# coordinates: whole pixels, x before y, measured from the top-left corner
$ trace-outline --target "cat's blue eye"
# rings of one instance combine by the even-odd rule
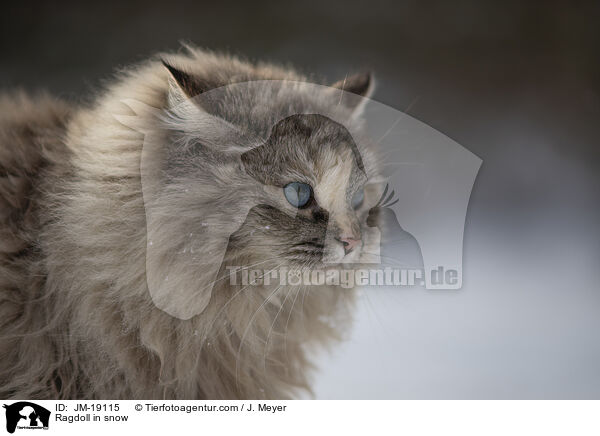
[[[364,189],[360,188],[354,195],[351,201],[351,205],[353,209],[358,209],[362,204],[364,200]]]
[[[307,205],[312,195],[312,189],[310,185],[303,183],[297,182],[293,182],[288,184],[284,188],[284,194],[288,202],[293,206],[297,208],[300,208]]]

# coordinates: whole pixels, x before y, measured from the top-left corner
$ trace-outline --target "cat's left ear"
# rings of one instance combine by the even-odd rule
[[[352,110],[356,114],[360,114],[369,98],[370,98],[374,91],[375,83],[372,73],[368,72],[351,75],[333,84],[330,86],[344,92],[339,96],[340,100],[340,103]]]

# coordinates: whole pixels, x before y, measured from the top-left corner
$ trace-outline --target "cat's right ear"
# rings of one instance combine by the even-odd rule
[[[161,61],[169,73],[168,108],[172,116],[168,118],[167,122],[172,123],[175,130],[186,133],[197,142],[221,152],[239,155],[248,149],[248,141],[253,144],[256,140],[248,133],[244,134],[235,126],[226,120],[213,113],[211,103],[203,98],[195,98],[219,86],[215,83],[208,83],[193,75],[173,66],[164,60]]]
[[[181,69],[174,66],[162,58],[162,63],[169,73],[169,90],[168,99],[170,107],[174,107],[183,103],[211,89],[210,85],[199,78]]]

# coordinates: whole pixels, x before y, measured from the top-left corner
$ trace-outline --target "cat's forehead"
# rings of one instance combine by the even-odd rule
[[[360,152],[348,130],[342,125],[324,116],[315,114],[299,114],[282,119],[274,125],[266,142],[243,155],[243,163],[254,178],[265,178],[264,184],[282,185],[292,180],[297,180],[315,183],[323,181],[331,181],[336,178],[344,179],[361,177],[365,170]]]

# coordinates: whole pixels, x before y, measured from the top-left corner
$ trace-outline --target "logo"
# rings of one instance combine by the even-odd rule
[[[218,274],[225,267],[226,254],[236,244],[256,253],[265,263],[277,261],[276,270],[292,265],[295,273],[305,268],[289,261],[312,256],[315,265],[330,269],[367,264],[400,270],[423,270],[419,282],[427,289],[460,289],[462,285],[463,235],[470,194],[482,162],[480,158],[436,130],[396,109],[347,91],[309,83],[281,80],[262,80],[232,84],[207,91],[190,99],[173,86],[167,109],[156,108],[135,100],[122,100],[134,115],[114,114],[115,120],[144,135],[140,167],[142,193],[146,218],[146,278],[151,298],[158,308],[179,319],[189,319],[203,311],[211,300],[212,288],[226,277]],[[296,223],[304,223],[295,228],[311,228],[311,241],[280,238],[291,233]],[[315,162],[327,159],[327,175],[322,183],[314,180]],[[301,153],[292,145],[303,143],[312,152]],[[268,225],[256,225],[265,217],[269,217]],[[242,101],[251,102],[252,110],[247,110]],[[319,212],[309,216],[308,205]],[[291,152],[279,156],[283,148]],[[185,284],[195,283],[193,291]],[[165,148],[166,135],[171,146]],[[239,265],[244,271],[250,265]]]
[[[6,428],[9,433],[14,433],[16,429],[48,429],[50,416],[51,412],[43,407],[31,402],[22,401],[7,405],[2,405],[6,410]]]

